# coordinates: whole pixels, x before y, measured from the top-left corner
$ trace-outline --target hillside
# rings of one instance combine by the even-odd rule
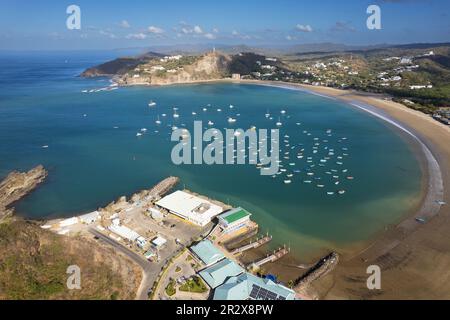
[[[450,107],[450,43],[430,44],[384,45],[365,47],[339,45],[330,43],[293,46],[276,56],[268,57],[261,53],[250,52],[228,53],[210,52],[205,54],[191,55],[162,56],[154,53],[134,58],[121,58],[87,70],[81,75],[85,76],[104,75],[113,75],[120,85],[160,85],[215,80],[232,77],[233,74],[239,74],[238,79],[281,81],[325,86],[343,89],[350,89],[390,95],[394,100],[412,108],[431,114],[442,111],[442,107]],[[246,46],[237,46],[232,49],[246,49]]]
[[[76,239],[60,236],[42,229],[35,223],[18,220],[0,224],[0,299],[134,299],[140,279],[140,272],[131,262],[118,256],[111,250],[102,247],[85,239]],[[68,276],[66,272],[69,265],[76,265],[80,267],[81,273],[81,290],[68,290],[66,284]]]

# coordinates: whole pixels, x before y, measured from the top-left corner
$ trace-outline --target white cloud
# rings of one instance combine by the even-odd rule
[[[128,21],[126,20],[122,20],[119,25],[123,28],[129,28],[131,27]]]
[[[289,35],[287,35],[286,38],[286,40],[291,41],[293,40],[293,37]]]
[[[104,36],[106,36],[112,39],[114,39],[118,37],[114,34],[108,31],[102,30],[100,30],[99,33]]]
[[[155,34],[160,34],[164,33],[164,30],[161,28],[154,26],[149,26],[147,30],[148,30],[148,32]]]
[[[137,33],[135,34],[129,34],[125,37],[128,39],[135,39],[142,40],[147,38],[147,35],[143,33]]]
[[[193,30],[196,34],[202,34],[203,32],[202,28],[200,26],[196,25]]]
[[[219,29],[218,28],[214,28],[213,31],[213,33],[219,33]]]
[[[231,34],[234,36],[236,36],[240,34],[235,30],[233,30]]]
[[[207,33],[203,35],[205,36],[204,37],[211,40],[214,39],[216,39],[216,35],[215,35],[211,33]]]
[[[305,32],[312,32],[313,30],[313,28],[309,25],[305,25],[297,24],[296,28],[298,31]]]

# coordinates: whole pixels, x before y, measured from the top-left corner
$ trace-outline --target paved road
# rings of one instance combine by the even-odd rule
[[[124,254],[136,263],[142,268],[143,276],[142,280],[137,292],[136,297],[137,300],[148,300],[148,293],[151,288],[162,265],[161,263],[157,264],[151,263],[138,254],[116,241],[96,230],[90,227],[89,232],[100,239],[100,240],[113,247]]]

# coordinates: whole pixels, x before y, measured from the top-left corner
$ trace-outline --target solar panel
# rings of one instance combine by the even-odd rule
[[[285,298],[281,296],[279,296],[275,293],[259,286],[254,284],[253,283],[252,288],[250,295],[250,299],[251,298],[255,300],[285,300]]]

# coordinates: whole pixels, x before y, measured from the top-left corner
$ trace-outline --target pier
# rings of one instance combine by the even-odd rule
[[[249,250],[257,248],[267,243],[272,240],[272,236],[267,234],[266,236],[259,238],[246,245],[239,247],[235,249],[231,252],[234,255],[236,255],[246,251]]]
[[[180,178],[171,176],[167,178],[160,182],[148,191],[148,197],[152,198],[153,199],[157,199],[159,198],[170,190],[176,185],[178,184]]]
[[[333,252],[321,259],[309,270],[305,274],[295,281],[294,286],[294,290],[301,290],[308,287],[312,282],[324,276],[333,270],[337,265],[339,261],[339,254]]]
[[[278,249],[274,251],[272,254],[268,254],[268,256],[257,261],[253,262],[247,266],[248,269],[255,268],[260,268],[263,264],[274,262],[280,259],[286,255],[290,252],[290,248],[286,248],[286,246],[283,247]]]

